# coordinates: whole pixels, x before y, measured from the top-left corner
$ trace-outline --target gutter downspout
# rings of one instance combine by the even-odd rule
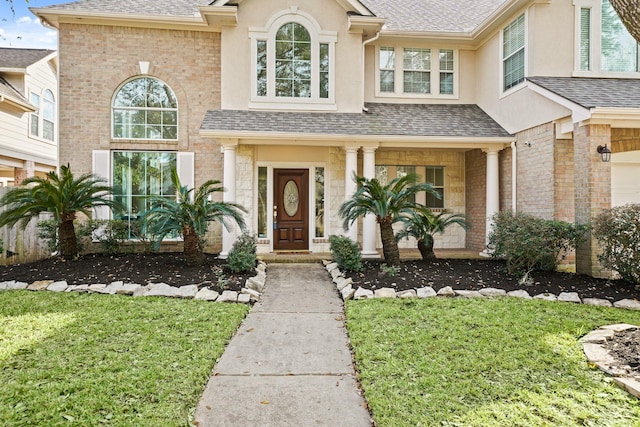
[[[366,114],[368,111],[364,104],[365,94],[365,59],[366,57],[365,53],[366,45],[376,40],[380,37],[380,30],[376,31],[376,35],[362,42],[362,74],[361,72],[362,79],[361,88],[361,92],[363,96],[363,104],[362,109]]]
[[[516,141],[511,142],[512,158],[512,212],[515,213],[517,209],[517,146]]]

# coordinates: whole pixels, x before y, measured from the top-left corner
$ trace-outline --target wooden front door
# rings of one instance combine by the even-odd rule
[[[274,228],[274,250],[309,250],[309,244],[308,185],[309,173],[308,169],[274,169],[274,210],[273,214]]]

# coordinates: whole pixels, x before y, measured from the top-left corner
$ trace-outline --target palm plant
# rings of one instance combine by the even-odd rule
[[[434,242],[434,235],[437,233],[442,233],[449,227],[456,224],[467,230],[471,227],[464,214],[451,214],[443,212],[435,214],[427,208],[420,208],[413,211],[408,215],[401,217],[404,226],[396,236],[398,240],[410,236],[417,239],[417,245],[423,260],[427,261],[437,259],[433,250]]]
[[[113,190],[110,186],[102,184],[104,180],[91,174],[84,174],[75,179],[68,165],[60,167],[59,174],[53,171],[48,173],[45,177],[31,177],[24,180],[21,186],[11,190],[0,199],[0,205],[6,206],[7,210],[0,214],[0,226],[12,226],[19,222],[23,229],[34,218],[38,217],[42,213],[51,213],[57,226],[60,254],[64,259],[74,259],[78,253],[78,241],[75,230],[74,222],[79,212],[91,218],[91,208],[98,206],[107,206],[112,209],[117,205],[109,196]]]
[[[215,180],[206,181],[195,191],[181,184],[176,169],[172,171],[172,181],[177,191],[177,199],[170,199],[156,195],[150,198],[152,208],[142,214],[143,231],[151,235],[155,241],[156,248],[167,235],[176,234],[182,237],[184,242],[184,254],[188,265],[199,265],[203,263],[204,236],[208,229],[210,222],[221,222],[227,229],[229,228],[228,219],[235,221],[241,229],[245,230],[245,223],[242,213],[245,212],[243,208],[235,203],[210,201],[210,197],[213,193],[224,191],[219,181]]]
[[[394,235],[393,224],[398,221],[404,216],[410,215],[413,210],[418,209],[420,205],[415,202],[415,195],[420,192],[425,191],[430,193],[437,197],[441,197],[429,183],[418,183],[418,174],[408,174],[402,177],[395,178],[384,186],[376,178],[370,179],[362,177],[353,176],[358,188],[353,196],[342,204],[339,210],[339,214],[344,220],[343,226],[345,230],[360,217],[369,214],[374,215],[380,228],[381,237],[385,262],[390,265],[400,265],[400,258],[398,245]]]

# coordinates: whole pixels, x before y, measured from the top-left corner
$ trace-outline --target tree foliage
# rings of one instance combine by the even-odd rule
[[[622,22],[634,39],[640,43],[640,0],[610,0],[611,5],[619,16]]]
[[[107,206],[113,209],[117,204],[108,197],[112,191],[111,187],[103,184],[104,180],[91,174],[85,174],[75,178],[68,165],[60,167],[59,174],[54,171],[48,173],[45,178],[37,177],[31,177],[24,180],[21,186],[13,188],[0,199],[0,204],[7,208],[0,216],[0,226],[20,224],[23,228],[33,219],[44,213],[49,213],[57,226],[60,253],[63,258],[72,259],[78,255],[78,241],[74,225],[74,221],[80,212],[90,219],[92,215],[91,209],[97,206]]]

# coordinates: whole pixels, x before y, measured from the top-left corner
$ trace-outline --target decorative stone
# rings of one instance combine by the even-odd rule
[[[242,288],[241,290],[241,294],[247,294],[252,298],[255,300],[259,300],[259,299],[261,295],[260,293],[254,290],[246,288]]]
[[[403,299],[412,298],[416,298],[417,296],[417,294],[415,290],[412,289],[408,290],[400,291],[396,293],[397,297]]]
[[[59,292],[64,292],[68,287],[68,285],[66,281],[56,281],[58,282],[54,282],[51,284],[46,288],[48,291]]]
[[[342,297],[344,301],[346,301],[354,297],[355,293],[355,290],[353,289],[351,283],[344,288],[340,291]]]
[[[146,296],[155,296],[168,297],[172,297],[176,296],[176,288],[164,283],[155,283],[153,284],[149,284],[148,293],[147,291]]]
[[[624,323],[620,324],[617,324],[607,325],[600,328],[600,329],[607,330],[611,330],[615,332],[620,332],[625,331],[631,329],[636,330],[634,329],[638,329],[638,326]]]
[[[330,275],[331,273],[332,279],[336,280],[334,279],[338,278],[336,277],[343,276],[343,273],[337,268],[332,270],[331,269]]]
[[[136,290],[142,286],[140,284],[132,283],[124,283],[122,286],[117,289],[116,290],[116,294],[127,295],[133,295]]]
[[[217,302],[232,302],[234,303],[238,301],[238,293],[234,291],[224,290],[221,295],[218,297]]]
[[[503,297],[507,295],[506,291],[502,289],[492,288],[484,288],[479,290],[480,294],[486,297]]]
[[[175,296],[179,298],[183,298],[192,299],[194,298],[198,291],[198,289],[197,285],[185,285],[187,286],[175,287],[174,286],[175,292]]]
[[[39,281],[35,281],[29,285],[27,287],[28,290],[38,291],[40,290],[44,290],[55,281],[51,280],[41,280]]]
[[[146,296],[148,292],[149,288],[148,284],[147,286],[141,286],[134,291],[132,295],[133,297],[137,297]]]
[[[321,261],[323,265],[325,268],[330,264],[331,264],[332,261],[328,260],[323,260]]]
[[[613,361],[608,352],[602,345],[594,343],[583,343],[583,349],[585,354],[589,361],[595,364],[607,364]],[[602,369],[599,365],[598,367]]]
[[[91,292],[95,292],[102,293],[106,287],[106,285],[104,284],[91,284],[90,286],[89,284],[88,290]]]
[[[633,378],[625,377],[621,378],[614,378],[614,381],[628,392],[634,396],[640,399],[640,381]]]
[[[636,310],[640,310],[640,303],[636,300],[628,299],[624,299],[619,301],[614,302],[614,307],[627,309]]]
[[[9,281],[1,282],[0,285],[0,291],[5,290],[17,290],[26,289],[28,285],[28,283],[11,280],[13,281]]]
[[[374,297],[377,298],[397,298],[397,295],[395,290],[391,288],[379,288],[381,289],[376,289],[374,292]]]
[[[247,294],[240,293],[238,296],[237,301],[238,303],[249,304],[251,300],[251,295]]]
[[[325,267],[327,271],[330,272],[333,270],[338,268],[339,267],[338,263],[332,262],[328,264],[327,263],[326,267]]]
[[[437,294],[433,288],[431,287],[424,287],[416,290],[417,297],[420,298],[428,298],[437,296]]]
[[[558,295],[558,296],[557,300],[563,302],[568,302],[581,304],[582,302],[578,294],[574,292],[563,292]]]
[[[353,284],[353,280],[350,278],[339,277],[334,280],[334,281],[338,290],[341,291],[347,286]]]
[[[256,271],[259,272],[266,273],[266,264],[263,262],[259,262],[256,268]]]
[[[89,285],[83,284],[81,285],[70,286],[64,291],[67,292],[74,292],[85,293],[89,292]]]
[[[454,290],[455,295],[464,298],[483,298],[483,296],[479,291],[467,290]]]
[[[513,297],[525,299],[532,299],[532,298],[528,292],[524,290],[520,289],[521,290],[516,290],[508,292],[507,295],[509,297]]]
[[[454,290],[449,286],[446,286],[437,291],[437,295],[439,296],[448,297],[453,297],[456,295]]]
[[[584,297],[583,302],[585,305],[589,305],[607,307],[612,307],[612,303],[609,300],[596,298],[585,298]]]
[[[355,292],[355,293],[353,297],[355,300],[370,299],[374,298],[374,294],[373,291],[359,287]]]
[[[263,281],[258,277],[254,277],[246,280],[245,284],[245,288],[252,289],[260,293],[262,293],[264,289],[265,285],[265,281]]]
[[[557,301],[557,299],[556,295],[549,293],[541,293],[543,294],[539,294],[533,297],[535,299],[539,299],[547,301]]]
[[[199,290],[194,298],[198,300],[212,301],[216,301],[220,294],[217,291],[211,290],[207,288],[204,288]]]
[[[591,332],[580,339],[584,343],[594,343],[598,344],[605,343],[607,339],[608,339],[614,336],[615,332],[614,330],[608,330],[601,328]]]

